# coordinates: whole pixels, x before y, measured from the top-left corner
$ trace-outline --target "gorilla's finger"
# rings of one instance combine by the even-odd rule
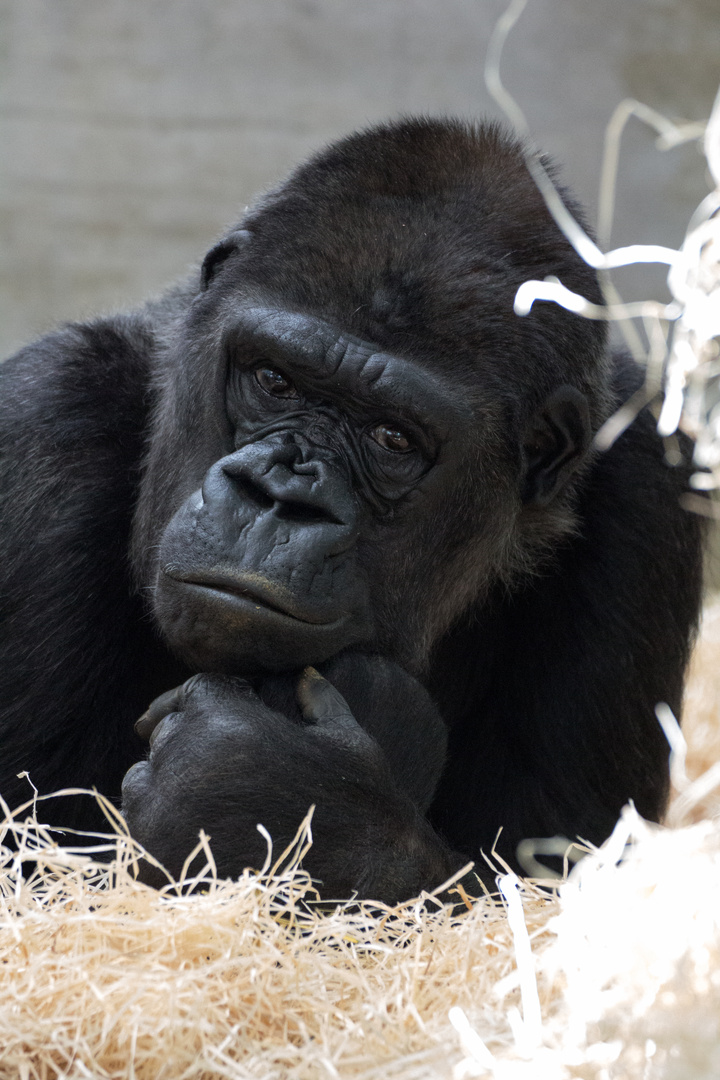
[[[304,721],[320,725],[330,722],[340,722],[355,726],[357,723],[345,699],[336,688],[321,675],[314,667],[308,666],[303,671],[298,680],[296,692]]]
[[[149,737],[149,745],[151,749],[157,751],[159,748],[158,743],[169,736],[173,731],[177,729],[178,724],[182,723],[182,717],[176,712],[171,712],[161,719],[154,728]]]
[[[152,701],[145,713],[138,719],[135,725],[135,731],[143,740],[148,740],[155,729],[162,719],[170,713],[180,709],[185,687],[180,686],[164,693]]]

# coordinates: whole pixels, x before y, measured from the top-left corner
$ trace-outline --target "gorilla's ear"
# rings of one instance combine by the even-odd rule
[[[215,245],[207,254],[202,265],[200,275],[200,286],[202,291],[206,290],[224,263],[241,247],[249,242],[251,235],[248,230],[237,230]]]
[[[591,429],[588,405],[585,396],[573,387],[563,386],[551,395],[533,417],[526,429],[523,445],[525,472],[522,491],[523,502],[527,505],[546,506],[564,486],[587,453],[591,439]]]

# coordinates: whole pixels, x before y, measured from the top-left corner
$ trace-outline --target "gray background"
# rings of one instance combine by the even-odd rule
[[[505,3],[491,0],[0,0],[0,208],[3,239],[0,266],[1,343],[2,353],[62,320],[137,302],[185,272],[258,190],[278,179],[300,157],[339,133],[400,112],[498,114],[483,85],[482,68],[490,32]],[[603,130],[614,106],[629,94],[677,117],[700,119],[708,114],[720,76],[720,0],[531,0],[509,42],[502,67],[505,83],[526,111],[536,141],[565,164],[564,176],[594,213]],[[615,240],[679,243],[690,211],[706,191],[703,163],[694,145],[659,155],[651,134],[635,120],[624,140]],[[662,289],[662,275],[644,272],[623,283],[631,293]]]

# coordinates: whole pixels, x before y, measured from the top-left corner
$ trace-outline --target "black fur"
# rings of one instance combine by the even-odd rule
[[[140,311],[67,327],[26,348],[3,366],[0,405],[2,532],[0,540],[0,794],[12,805],[30,796],[24,770],[42,794],[69,785],[93,786],[117,798],[126,769],[123,807],[132,831],[176,874],[204,827],[222,873],[234,874],[264,858],[258,821],[283,845],[314,802],[314,845],[306,862],[329,896],[353,892],[391,901],[437,884],[463,860],[490,848],[501,825],[500,851],[512,862],[519,839],[557,833],[601,842],[629,797],[652,820],[661,815],[668,792],[667,748],[653,712],[658,700],[680,710],[683,677],[700,600],[701,540],[698,522],[679,508],[688,469],[669,468],[647,412],[601,457],[591,451],[592,432],[640,383],[632,363],[608,354],[603,326],[540,303],[525,320],[512,313],[513,296],[523,280],[551,275],[598,303],[596,279],[555,227],[527,172],[521,148],[497,128],[410,119],[351,136],[319,153],[255,206],[186,283]],[[87,829],[102,824],[91,798],[68,797],[47,812],[60,825]],[[159,694],[139,728],[153,740],[148,761],[133,722]],[[312,663],[329,681],[301,670]]]

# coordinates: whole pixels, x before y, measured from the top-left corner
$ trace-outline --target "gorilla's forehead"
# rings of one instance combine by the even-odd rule
[[[277,366],[324,394],[332,396],[338,394],[374,408],[390,405],[404,413],[412,413],[421,421],[443,429],[466,426],[475,416],[469,396],[458,394],[458,380],[462,381],[462,366],[458,364],[458,373],[436,372],[420,360],[394,354],[315,315],[287,311],[272,307],[248,306],[239,308],[226,326],[224,337],[225,351],[240,364],[264,361]]]
[[[526,269],[520,271],[512,265],[512,243],[504,239],[489,243],[484,240],[485,222],[480,223],[470,244],[468,222],[459,223],[433,214],[422,203],[395,220],[400,208],[383,203],[381,209],[374,205],[318,207],[306,233],[296,237],[291,224],[284,232],[270,227],[267,222],[253,223],[251,238],[238,262],[237,290],[253,289],[297,310],[310,311],[360,337],[395,353],[399,347],[418,357],[423,353],[435,355],[435,365],[459,350],[470,356],[491,339],[494,313],[510,318],[515,290],[527,277]],[[505,327],[502,340],[507,341],[509,331]],[[559,270],[556,261],[549,268]]]

